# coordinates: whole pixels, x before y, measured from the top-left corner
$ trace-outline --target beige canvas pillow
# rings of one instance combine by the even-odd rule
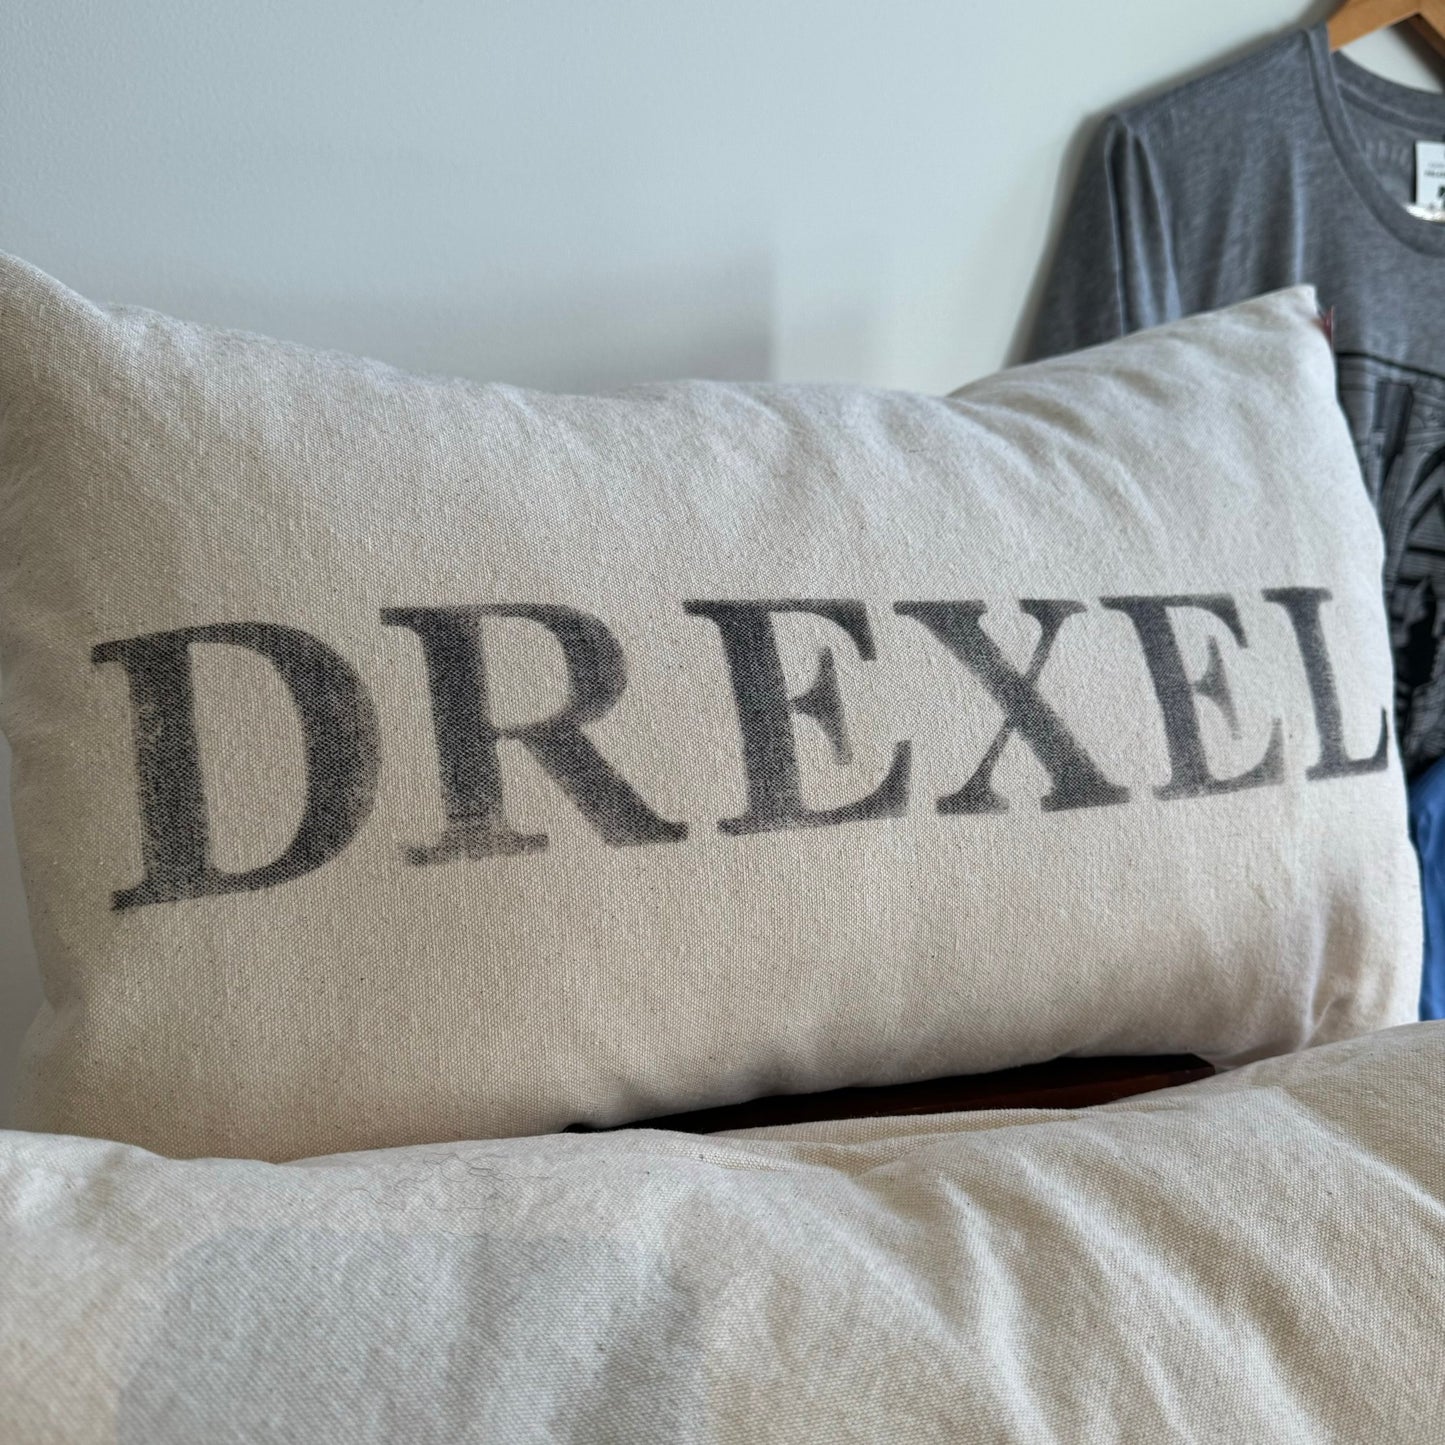
[[[0,261],[0,627],[15,806],[48,1002],[26,1045],[21,1117],[38,1128],[121,1138],[164,1152],[294,1157],[323,1151],[602,1124],[773,1093],[907,1080],[1077,1054],[1192,1050],[1228,1064],[1408,1019],[1419,982],[1418,900],[1393,739],[1379,539],[1335,397],[1332,360],[1306,289],[977,383],[948,400],[829,386],[664,385],[572,398],[402,374],[383,365],[86,302],[32,267]]]
[[[1445,1235],[1445,1024],[1399,1029],[1253,1065],[1215,1080],[1087,1111],[1008,1111],[800,1126],[699,1139],[645,1130],[424,1146],[281,1165],[237,1160],[176,1161],[97,1142],[0,1132],[0,1438],[10,1445],[527,1443],[652,1445],[961,1445],[1156,1445],[1439,1445],[1444,1395]]]

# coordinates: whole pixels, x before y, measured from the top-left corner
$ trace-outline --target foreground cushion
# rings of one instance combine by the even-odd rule
[[[1067,1054],[1192,1053],[1229,1064],[1409,1019],[1419,986],[1419,909],[1393,738],[1379,538],[1335,396],[1331,356],[1305,289],[978,383],[948,400],[836,387],[675,384],[579,398],[407,376],[378,364],[90,304],[31,267],[0,260],[0,632],[17,822],[48,1003],[28,1042],[20,1105],[27,1125],[133,1141],[166,1153],[292,1157],[347,1148],[602,1125],[768,1095],[993,1070]]]
[[[1438,1441],[1445,1369],[1439,1326],[1445,1307],[1445,1142],[1437,1123],[1445,1076],[1445,1025],[1418,1025],[1250,1066],[1229,1076],[1080,1114],[1011,1112],[805,1126],[709,1139],[647,1131],[421,1147],[290,1164],[165,1160],[130,1147],[66,1138],[0,1133],[0,1437],[14,1444],[428,1441],[677,1442],[1240,1441]]]

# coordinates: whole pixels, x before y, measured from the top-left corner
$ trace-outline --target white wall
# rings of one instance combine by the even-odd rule
[[[407,0],[6,0],[0,14],[0,243],[93,296],[375,355],[405,366],[568,390],[685,374],[727,378],[833,379],[941,391],[1001,365],[1009,354],[1045,248],[1060,183],[1093,115],[1219,62],[1316,12],[1285,0],[1048,0],[1002,5],[975,0]],[[0,1119],[17,1037],[39,999],[9,827],[0,828]],[[1361,58],[1404,79],[1430,72],[1390,41],[1367,43]]]

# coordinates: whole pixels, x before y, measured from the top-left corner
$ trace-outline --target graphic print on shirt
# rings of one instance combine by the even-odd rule
[[[1384,584],[1396,670],[1395,705],[1401,755],[1408,774],[1413,776],[1445,753],[1445,376],[1362,352],[1337,352],[1340,396],[1356,442],[1367,487],[1382,523],[1385,540]]]

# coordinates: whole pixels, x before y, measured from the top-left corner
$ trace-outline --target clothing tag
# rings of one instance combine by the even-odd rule
[[[1445,212],[1445,142],[1416,141],[1415,146],[1415,186],[1414,205],[1418,210],[1430,213]]]

